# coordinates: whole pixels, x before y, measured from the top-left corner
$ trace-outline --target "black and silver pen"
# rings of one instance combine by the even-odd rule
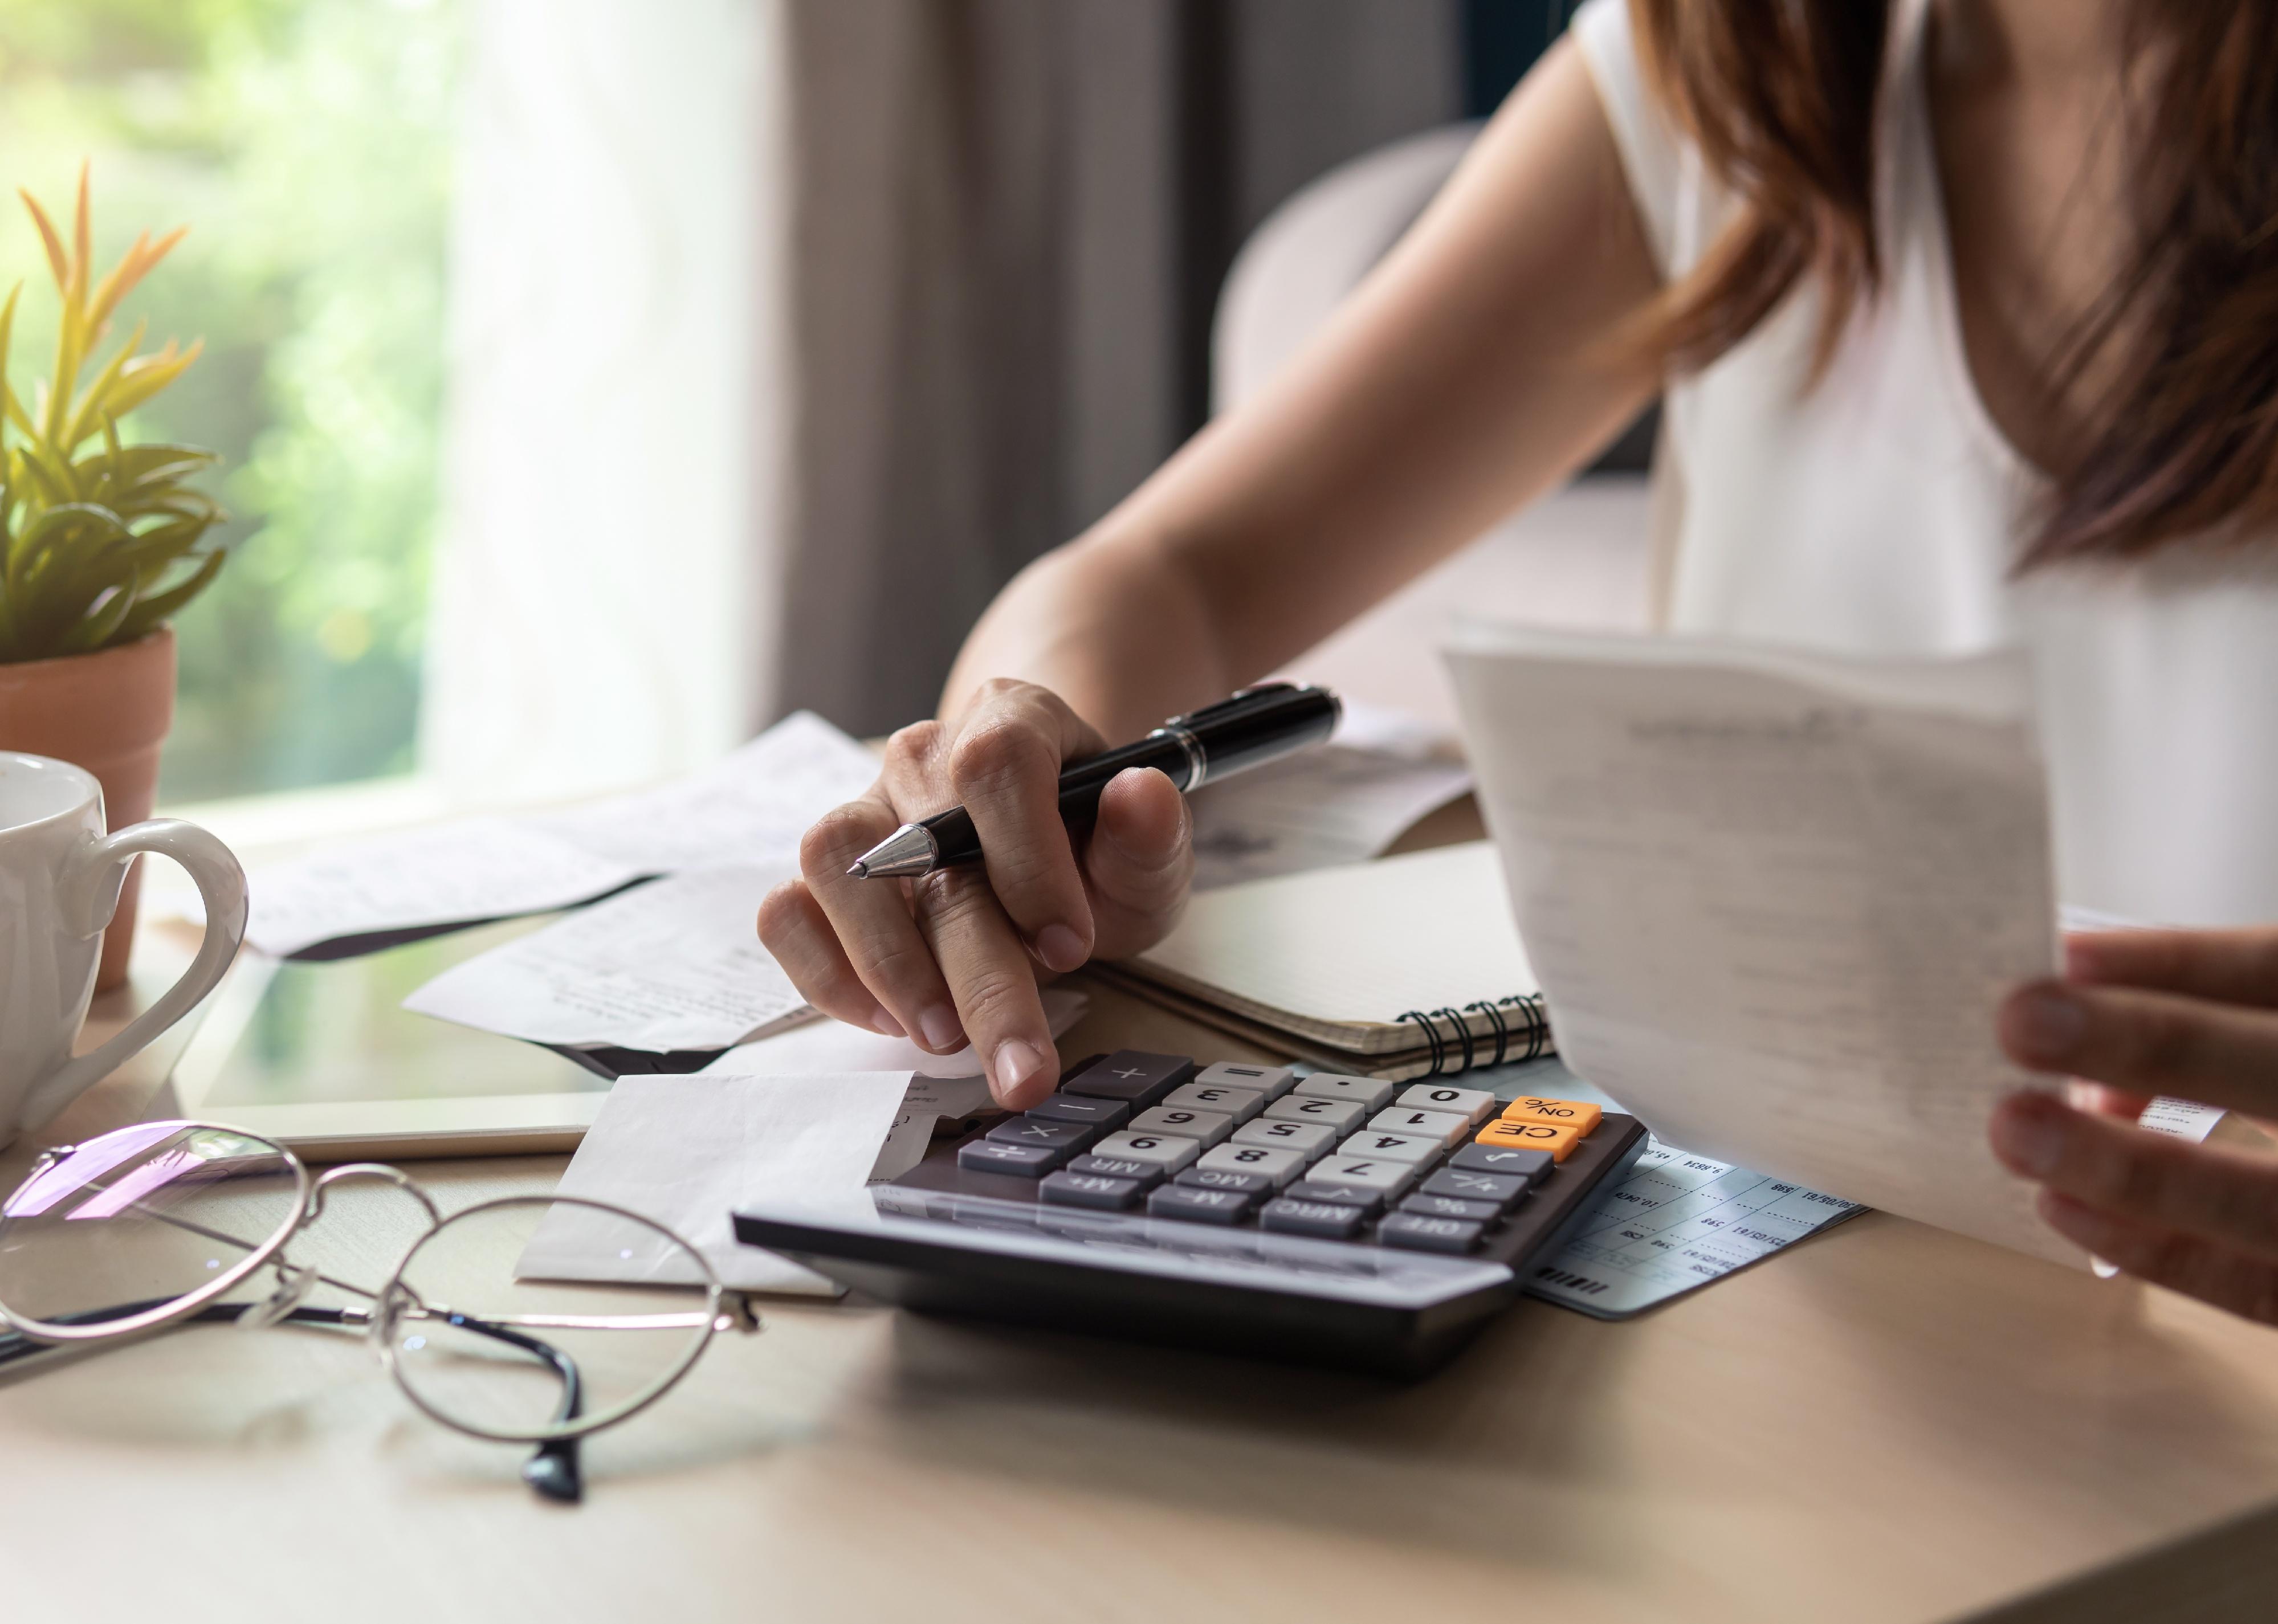
[[[1172,719],[1139,741],[1068,766],[1059,779],[1059,816],[1071,831],[1088,827],[1096,819],[1100,794],[1117,774],[1133,767],[1158,767],[1184,792],[1328,739],[1340,720],[1342,705],[1334,692],[1317,687],[1273,683],[1252,687],[1194,713]],[[852,864],[848,873],[861,878],[912,878],[944,867],[978,861],[982,856],[975,827],[961,805],[901,827]]]

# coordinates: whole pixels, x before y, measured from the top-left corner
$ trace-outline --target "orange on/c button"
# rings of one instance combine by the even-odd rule
[[[1583,1134],[1574,1125],[1542,1121],[1503,1119],[1490,1123],[1475,1136],[1475,1143],[1502,1147],[1515,1147],[1548,1151],[1559,1163],[1567,1159]]]
[[[1601,1119],[1601,1109],[1594,1103],[1540,1097],[1523,1097],[1513,1101],[1499,1115],[1505,1121],[1545,1121],[1575,1126],[1579,1134],[1587,1136]]]

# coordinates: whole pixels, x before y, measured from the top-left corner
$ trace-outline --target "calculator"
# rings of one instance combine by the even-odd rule
[[[1532,1270],[1553,1256],[1600,1187],[1634,1162],[1648,1138],[1640,1122],[1586,1102],[1498,1094],[1433,1078],[1404,1085],[1366,1077],[1124,1050],[1082,1059],[1062,1073],[1055,1094],[1027,1111],[954,1127],[909,1171],[836,1208],[746,1208],[733,1215],[736,1235],[877,1297],[916,1309],[1069,1328],[1322,1364],[1412,1374],[1433,1369],[1518,1294]]]

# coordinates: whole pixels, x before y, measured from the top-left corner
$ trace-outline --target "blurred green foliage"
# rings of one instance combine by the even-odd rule
[[[173,802],[332,782],[409,770],[413,762],[430,544],[436,509],[445,248],[458,19],[451,0],[0,0],[0,177],[44,195],[67,195],[82,156],[92,157],[98,194],[96,256],[115,258],[136,226],[187,221],[192,233],[135,300],[154,331],[204,338],[204,359],[120,426],[128,438],[189,443],[220,452],[233,558],[214,586],[178,617],[182,689],[160,793]],[[37,233],[20,216],[0,232],[0,287],[47,275]],[[15,334],[19,356],[51,350],[54,332],[27,299]]]

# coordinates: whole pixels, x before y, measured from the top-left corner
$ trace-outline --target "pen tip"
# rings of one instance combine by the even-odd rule
[[[852,864],[846,873],[848,876],[866,879],[869,877],[867,863],[862,860],[858,860]]]

